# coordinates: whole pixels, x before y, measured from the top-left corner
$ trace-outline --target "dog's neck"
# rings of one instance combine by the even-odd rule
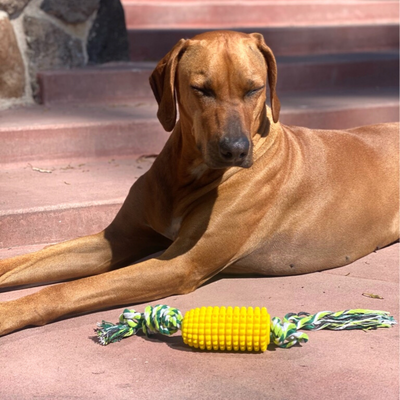
[[[253,162],[255,162],[262,156],[264,156],[277,141],[281,132],[281,124],[273,122],[272,113],[270,108],[266,106],[266,109],[258,131],[253,138]]]

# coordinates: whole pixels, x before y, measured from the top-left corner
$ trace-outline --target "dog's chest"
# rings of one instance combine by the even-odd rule
[[[169,226],[167,227],[163,233],[164,236],[172,240],[175,240],[180,229],[182,221],[182,217],[175,217],[177,218],[173,218]]]

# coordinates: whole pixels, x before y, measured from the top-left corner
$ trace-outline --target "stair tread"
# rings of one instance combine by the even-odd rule
[[[121,70],[123,71],[130,70],[134,72],[138,71],[147,70],[153,70],[156,64],[156,61],[122,61],[120,62],[110,62],[102,64],[90,64],[80,67],[72,68],[60,68],[40,71],[41,74],[62,75],[69,71],[75,72],[79,72],[83,74],[87,73],[98,72],[99,74],[106,73],[110,71],[117,71]]]
[[[395,0],[383,1],[370,0],[364,1],[294,1],[228,1],[189,1],[185,2],[123,1],[126,21],[128,28],[159,27],[205,27],[214,28],[219,27],[233,28],[249,26],[293,26],[347,24],[359,24],[383,22],[398,22],[398,4]]]
[[[1,112],[0,117],[0,133],[12,130],[31,130],[39,128],[70,126],[80,126],[84,125],[88,126],[101,125],[118,121],[132,121],[132,119],[151,119],[155,118],[157,110],[157,103],[154,99],[144,100],[131,99],[133,101],[124,103],[112,104],[80,104],[72,103],[70,104],[46,105],[33,104],[28,106],[10,108]]]
[[[397,87],[344,90],[326,90],[307,92],[285,92],[280,95],[278,94],[280,100],[283,107],[282,113],[292,113],[309,112],[359,107],[372,107],[378,105],[399,105],[399,88]]]
[[[2,190],[2,195],[0,201],[0,217],[9,215],[49,210],[59,210],[69,208],[85,207],[90,205],[119,204],[124,200],[133,182],[149,169],[154,159],[153,155],[132,155],[128,157],[89,159],[44,160],[24,165],[13,165],[0,169],[0,179]]]

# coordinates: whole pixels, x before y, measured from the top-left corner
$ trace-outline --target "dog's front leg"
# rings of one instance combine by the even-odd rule
[[[216,274],[223,266],[223,261],[215,257],[209,257],[210,253],[205,246],[201,249],[195,248],[182,248],[178,242],[172,245],[165,255],[160,257],[98,275],[60,284],[45,288],[33,294],[12,301],[0,303],[0,336],[30,325],[42,325],[60,318],[103,309],[116,306],[150,301],[175,294],[189,293],[210,277]]]
[[[127,265],[139,259],[152,254],[167,247],[170,241],[155,232],[149,228],[135,229],[131,227],[130,231],[136,233],[132,236],[126,236],[125,232],[114,228],[113,224],[100,233],[64,242],[50,246],[34,253],[27,254],[3,260],[0,260],[0,288],[57,282],[94,275],[101,274],[116,268]]]
[[[110,244],[104,236],[104,232],[68,241],[47,247],[39,251],[3,260],[0,261],[0,288],[32,284],[46,283],[60,281],[94,274],[103,272],[110,267],[112,260],[112,252]]]
[[[146,208],[152,206],[153,214],[157,215],[157,207],[152,205],[151,200],[154,196],[146,191],[146,179],[140,179],[133,186],[126,200],[112,223],[103,231],[97,234],[87,236],[53,245],[37,252],[23,255],[3,260],[0,260],[0,288],[62,281],[100,274],[122,266],[127,265],[168,247],[171,241],[153,230],[145,220]]]
[[[161,256],[101,274],[51,286],[25,297],[0,304],[0,336],[30,325],[42,325],[60,318],[113,307],[151,301],[177,294],[184,294],[192,291],[221,271],[240,256],[247,234],[246,228],[234,222],[223,213],[228,213],[230,208],[220,199],[218,207],[214,200],[200,202],[197,208],[183,219],[176,239]]]

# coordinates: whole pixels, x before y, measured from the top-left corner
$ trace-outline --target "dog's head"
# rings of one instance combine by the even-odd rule
[[[192,132],[197,146],[200,150],[205,163],[211,168],[225,168],[230,166],[251,167],[252,161],[253,137],[265,127],[265,115],[266,87],[269,83],[272,115],[274,122],[279,120],[280,104],[276,94],[277,68],[273,53],[265,43],[261,34],[247,34],[228,31],[207,32],[188,40],[181,39],[168,54],[160,61],[150,77],[150,84],[159,106],[157,116],[166,131],[171,131],[175,126],[177,114],[176,103],[177,99],[182,124]]]

